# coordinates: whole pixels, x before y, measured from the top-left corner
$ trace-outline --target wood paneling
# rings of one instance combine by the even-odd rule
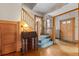
[[[0,56],[1,54],[1,32],[0,33]],[[0,30],[1,31],[1,27]]]
[[[7,54],[13,52],[17,51],[16,50],[16,43],[12,43],[10,44],[4,45],[2,48],[2,54]]]
[[[17,46],[17,42],[19,41],[17,41],[19,38],[18,39],[19,35],[19,30],[18,25],[19,23],[18,22],[4,21],[0,21],[0,38],[1,44],[0,42],[1,48],[1,50],[2,54],[6,54],[12,52],[17,51],[17,47],[18,48]]]
[[[7,44],[14,43],[16,38],[16,32],[14,33],[5,32],[1,34],[5,36],[2,36],[3,41],[2,39],[2,41],[4,45]]]

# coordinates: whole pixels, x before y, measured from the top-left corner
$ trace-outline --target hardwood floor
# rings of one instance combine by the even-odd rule
[[[22,53],[20,52],[16,52],[5,55],[2,56],[67,56],[69,55],[65,53],[58,47],[60,46],[57,45],[53,45],[47,48],[40,48],[36,51],[33,51],[25,53],[22,55]]]
[[[74,43],[71,43],[59,40],[55,40],[55,42],[59,45],[60,49],[66,53],[67,54],[71,56],[79,56],[79,49],[78,44],[79,46],[78,42]]]

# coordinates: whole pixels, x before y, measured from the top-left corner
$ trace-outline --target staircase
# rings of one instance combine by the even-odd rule
[[[39,37],[39,41],[38,44],[40,48],[45,48],[49,46],[53,45],[53,41],[51,39],[48,35],[42,35]]]
[[[28,12],[27,10],[26,12],[26,10],[22,8],[21,13],[21,25],[25,24],[26,23],[29,27],[30,29],[34,30],[34,19]]]

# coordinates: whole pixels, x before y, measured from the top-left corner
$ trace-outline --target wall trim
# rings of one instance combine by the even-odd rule
[[[79,12],[79,8],[75,8],[77,9],[70,10],[68,11],[55,16],[52,17],[55,17],[60,16],[68,13],[74,11],[78,10]]]

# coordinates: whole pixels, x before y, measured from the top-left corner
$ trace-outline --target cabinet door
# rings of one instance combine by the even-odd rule
[[[17,33],[17,25],[15,24],[7,23],[3,23],[1,24],[2,32],[2,39],[1,37],[2,41],[1,39],[2,43],[2,54],[8,54],[8,53],[16,51],[16,45]]]

